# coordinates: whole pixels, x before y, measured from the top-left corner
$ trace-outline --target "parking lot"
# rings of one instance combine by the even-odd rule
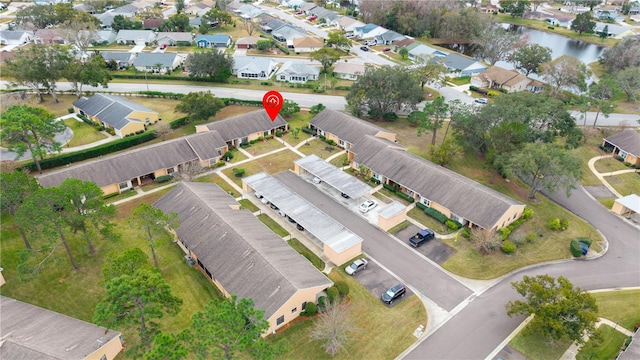
[[[417,248],[411,248],[414,250],[424,255],[439,265],[441,265],[457,252],[452,248],[435,237]],[[406,242],[421,229],[411,223],[407,228],[396,233],[395,236],[401,240]]]
[[[380,301],[381,294],[391,287],[401,282],[384,269],[379,265],[370,259],[367,259],[369,262],[366,269],[360,271],[354,275],[354,279],[358,281],[362,285],[376,298]],[[407,288],[407,292],[405,298],[413,294],[413,292],[404,284]],[[392,304],[386,306],[394,306],[402,300],[395,300]],[[343,268],[351,264],[349,262],[343,266]]]

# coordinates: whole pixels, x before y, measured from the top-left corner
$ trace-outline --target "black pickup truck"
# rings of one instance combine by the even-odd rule
[[[423,229],[425,230],[421,230],[409,239],[409,241],[410,245],[414,247],[418,247],[435,237],[435,235],[433,231],[429,229]]]

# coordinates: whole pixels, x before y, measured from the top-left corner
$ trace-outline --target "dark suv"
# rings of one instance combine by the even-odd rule
[[[431,239],[434,238],[435,235],[433,231],[429,229],[423,229],[425,230],[421,230],[409,239],[409,241],[410,245],[414,247],[418,247],[425,243]]]
[[[394,286],[385,291],[381,296],[381,300],[386,303],[390,305],[392,304],[394,300],[404,297],[406,293],[406,289],[403,284],[398,284]]]

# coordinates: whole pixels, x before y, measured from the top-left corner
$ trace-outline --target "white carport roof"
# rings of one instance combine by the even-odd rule
[[[631,194],[631,195],[626,196],[616,200],[614,201],[619,203],[625,207],[636,213],[640,213],[640,196],[639,196],[635,194]]]
[[[380,216],[386,219],[389,219],[399,214],[403,211],[406,210],[407,207],[401,203],[396,201],[391,202],[393,203],[387,205],[379,212],[379,216]]]
[[[361,238],[347,229],[331,217],[314,206],[298,195],[279,181],[265,172],[262,172],[243,179],[245,183],[256,191],[294,220],[322,242],[331,248],[335,252],[340,253],[362,242]]]
[[[308,172],[325,182],[339,191],[346,194],[350,197],[356,199],[369,193],[372,189],[372,188],[356,178],[351,176],[315,155],[310,155],[303,158],[296,160],[295,163]]]

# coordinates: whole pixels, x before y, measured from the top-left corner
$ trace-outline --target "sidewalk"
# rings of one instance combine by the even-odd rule
[[[607,173],[601,173],[596,170],[594,165],[596,161],[601,159],[612,158],[613,154],[609,155],[605,155],[599,156],[592,158],[588,161],[588,167],[597,178],[602,182],[605,187],[609,190],[618,198],[624,197],[617,191],[605,180],[604,176],[613,176],[626,173],[631,173],[636,171],[636,169],[621,170]]]
[[[633,336],[634,333],[622,327],[616,323],[608,319],[603,318],[599,318],[595,325],[596,329],[600,327],[603,324],[607,325],[622,333],[627,336]],[[561,357],[560,360],[575,360],[578,353],[582,347],[574,342],[565,352]],[[584,336],[585,344],[589,340],[588,336]]]

